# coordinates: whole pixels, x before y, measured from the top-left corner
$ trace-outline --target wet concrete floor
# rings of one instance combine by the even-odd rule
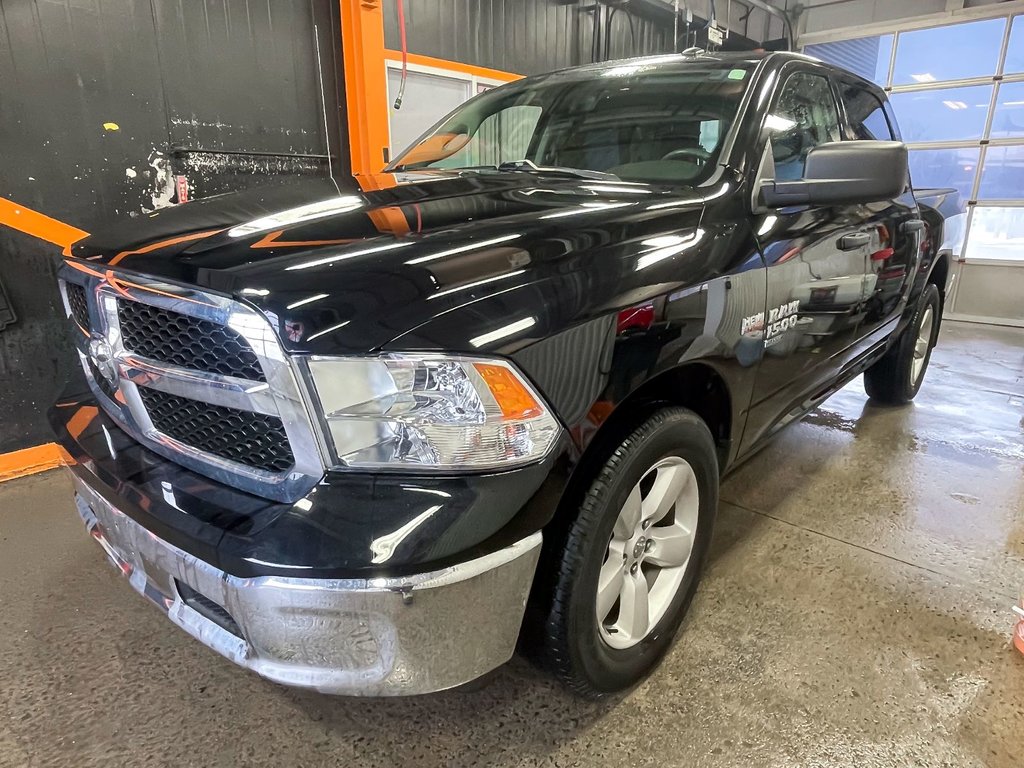
[[[80,528],[67,480],[57,472],[5,483],[0,495],[0,766],[463,766],[1024,766],[1024,658],[1010,648],[1011,604],[1024,590],[1024,331],[947,323],[922,393],[910,408],[884,409],[868,404],[859,381],[842,391],[726,480],[712,562],[677,644],[660,671],[619,701],[597,704],[576,700],[524,662],[514,659],[485,689],[401,700],[338,699],[287,690],[243,672],[177,630],[131,591]]]

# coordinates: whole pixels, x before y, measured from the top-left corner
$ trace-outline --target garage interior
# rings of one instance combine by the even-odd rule
[[[0,376],[0,581],[5,587],[0,603],[0,765],[412,765],[1017,766],[1024,764],[1024,660],[1012,642],[1024,582],[1024,0],[770,0],[624,0],[310,0],[304,3],[143,0],[0,0]],[[965,212],[949,222],[954,257],[939,340],[923,388],[912,404],[888,408],[870,400],[859,377],[724,478],[708,567],[678,638],[661,667],[631,692],[596,703],[579,699],[519,656],[470,688],[402,699],[356,699],[293,690],[258,678],[198,644],[137,598],[83,530],[46,414],[77,362],[55,277],[60,255],[72,243],[112,221],[260,185],[378,172],[430,126],[468,98],[526,76],[582,64],[681,51],[689,48],[796,50],[848,69],[886,89],[909,149],[913,186],[956,190]]]

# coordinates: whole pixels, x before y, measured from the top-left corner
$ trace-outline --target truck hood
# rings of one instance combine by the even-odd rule
[[[305,179],[192,202],[128,221],[79,241],[70,249],[72,258],[228,295],[256,306],[272,321],[288,351],[321,354],[366,353],[402,337],[411,345],[471,351],[510,351],[507,345],[527,343],[529,334],[512,339],[490,338],[465,310],[482,302],[487,314],[529,310],[537,302],[567,305],[559,322],[568,324],[664,292],[669,266],[685,258],[698,233],[703,203],[728,191],[728,181],[712,189],[681,190],[640,184],[543,177],[520,173],[416,172],[359,177],[344,185],[332,179]],[[691,283],[701,279],[699,267],[671,273],[672,282]],[[445,327],[444,338],[416,333],[426,327]]]

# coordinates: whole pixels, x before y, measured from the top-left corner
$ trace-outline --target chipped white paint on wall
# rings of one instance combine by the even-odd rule
[[[151,208],[142,207],[143,213],[149,213],[157,209],[171,205],[175,189],[174,179],[169,158],[162,152],[155,150],[150,155],[147,161],[152,172],[150,182]]]

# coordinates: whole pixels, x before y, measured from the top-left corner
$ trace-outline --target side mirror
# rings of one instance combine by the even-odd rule
[[[761,180],[760,195],[764,205],[770,207],[805,204],[818,205],[830,205],[877,202],[899,197],[907,187],[908,175],[908,152],[904,143],[892,141],[873,141],[860,140],[822,144],[808,152],[803,179],[793,181]]]

